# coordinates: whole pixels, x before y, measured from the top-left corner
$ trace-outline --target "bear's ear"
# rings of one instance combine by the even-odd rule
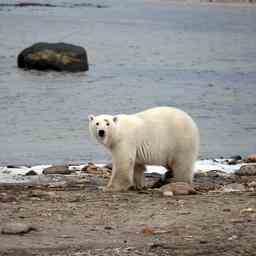
[[[88,116],[88,120],[91,121],[93,121],[95,117],[95,116],[91,114],[91,115]]]
[[[118,117],[116,116],[113,117],[113,122],[116,123],[117,123],[118,119]]]

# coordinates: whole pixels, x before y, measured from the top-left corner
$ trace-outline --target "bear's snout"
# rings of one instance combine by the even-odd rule
[[[104,130],[100,130],[99,129],[98,134],[100,137],[104,137],[105,133],[105,131]]]

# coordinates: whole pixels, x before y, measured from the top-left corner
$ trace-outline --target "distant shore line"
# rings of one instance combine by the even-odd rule
[[[149,0],[147,1],[154,2],[168,3],[187,4],[223,4],[228,6],[229,5],[240,5],[251,6],[255,4],[256,4],[256,0]]]

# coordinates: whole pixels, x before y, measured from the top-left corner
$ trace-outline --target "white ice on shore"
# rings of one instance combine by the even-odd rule
[[[15,167],[0,167],[0,182],[5,183],[24,182],[29,181],[29,177],[24,177],[29,171],[33,171],[39,175],[41,175],[44,169],[53,165],[37,165],[32,167],[21,166]],[[241,168],[242,164],[238,164],[232,165],[227,164],[227,159],[205,159],[203,160],[198,160],[195,165],[195,173],[199,172],[216,171],[222,171],[228,173],[232,173]],[[148,165],[147,168],[146,173],[156,173],[163,174],[167,171],[163,166],[158,166]],[[69,166],[70,171],[71,170],[80,172],[85,165],[73,165]],[[104,166],[104,164],[95,164],[100,167]]]
[[[199,172],[216,171],[222,171],[228,173],[232,173],[240,169],[240,167],[244,164],[233,164],[231,165],[227,163],[227,160],[232,160],[230,159],[207,159],[203,160],[198,160],[195,165],[195,172]]]
[[[0,167],[0,178],[1,180],[1,175],[7,175],[11,176],[22,175],[26,175],[28,172],[33,170],[35,172],[39,175],[43,173],[41,172],[46,168],[52,166],[50,165],[36,165],[38,166],[28,167],[24,166],[10,167]]]
[[[201,173],[211,171],[222,171],[228,173],[232,173],[240,169],[240,167],[244,164],[237,164],[231,165],[227,163],[227,159],[203,159],[205,160],[200,160],[196,161],[195,166],[194,173]],[[145,172],[150,173],[154,172],[158,173],[163,174],[166,172],[166,168],[165,168],[161,166],[147,166],[147,171]]]

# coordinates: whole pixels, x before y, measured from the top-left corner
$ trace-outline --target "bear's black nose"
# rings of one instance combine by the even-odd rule
[[[99,134],[100,137],[104,137],[105,133],[105,131],[103,130],[99,130],[98,134]]]

